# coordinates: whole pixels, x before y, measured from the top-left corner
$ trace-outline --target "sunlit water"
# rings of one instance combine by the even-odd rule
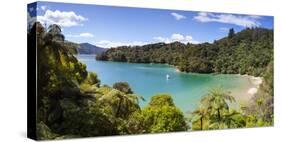
[[[87,65],[87,70],[90,71],[96,72],[102,84],[107,84],[111,86],[116,82],[128,82],[134,92],[144,97],[147,101],[139,103],[143,107],[150,101],[150,97],[158,93],[166,93],[171,94],[176,105],[178,107],[184,112],[188,112],[192,111],[196,107],[200,100],[202,96],[206,95],[206,94],[210,88],[220,86],[229,91],[234,92],[242,89],[243,90],[251,84],[248,79],[234,75],[223,75],[207,74],[185,73],[177,72],[175,68],[168,65],[158,64],[146,64],[126,63],[106,61],[96,61],[94,55],[78,55],[77,57],[79,60]],[[166,78],[167,73],[170,77],[170,79]]]

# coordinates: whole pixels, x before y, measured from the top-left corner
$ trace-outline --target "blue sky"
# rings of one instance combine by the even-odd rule
[[[104,6],[60,3],[37,2],[37,8],[35,4],[28,6],[28,18],[29,22],[36,20],[47,25],[52,24],[57,24],[61,26],[66,39],[72,41],[80,43],[84,42],[88,42],[92,44],[108,48],[123,45],[140,45],[158,42],[164,42],[168,43],[178,41],[185,43],[190,42],[190,43],[213,42],[213,40],[222,38],[227,35],[229,28],[234,28],[236,32],[240,31],[247,27],[263,27],[273,29],[273,17],[269,16],[243,15],[218,13],[181,11],[152,9]]]

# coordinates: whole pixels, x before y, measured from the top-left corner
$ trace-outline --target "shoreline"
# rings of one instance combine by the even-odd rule
[[[235,104],[244,104],[249,103],[254,96],[258,91],[260,87],[260,86],[263,82],[263,78],[261,77],[257,77],[246,74],[240,75],[242,74],[228,74],[231,75],[236,75],[236,76],[248,79],[250,85],[245,88],[241,89],[231,92],[231,95],[235,98],[236,102]],[[186,73],[181,71],[175,66],[172,66],[174,67],[176,72],[181,73]],[[214,75],[216,74],[214,73],[213,73]]]
[[[235,97],[236,101],[236,103],[240,103],[245,104],[250,102],[252,97],[254,97],[256,93],[258,93],[260,86],[263,82],[263,78],[261,77],[257,77],[244,74],[246,75],[235,74],[240,77],[242,77],[248,79],[249,83],[249,86],[245,87],[244,89],[238,90],[231,93],[232,96]]]

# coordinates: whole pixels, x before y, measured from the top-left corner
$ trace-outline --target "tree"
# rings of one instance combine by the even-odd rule
[[[102,106],[108,107],[109,110],[111,114],[112,114],[116,117],[126,118],[130,115],[135,111],[139,110],[140,108],[138,104],[139,103],[138,96],[134,94],[127,94],[118,90],[114,89],[110,90],[110,91],[99,98],[100,102]]]
[[[59,25],[53,24],[48,27],[48,30],[45,36],[44,35],[44,40],[46,44],[45,46],[50,49],[52,50],[52,54],[53,54],[55,59],[58,63],[62,64],[62,56],[59,55],[61,54],[65,54],[63,55],[67,56],[68,50],[64,45],[63,43],[64,41],[64,36],[61,32],[61,27]]]
[[[235,33],[234,29],[232,27],[230,30],[229,28],[228,38],[230,39],[234,37]]]
[[[210,90],[206,96],[202,98],[201,102],[208,102],[207,106],[206,106],[209,110],[210,111],[216,114],[217,118],[216,116],[217,121],[219,121],[220,123],[221,119],[222,111],[228,111],[229,109],[228,102],[230,103],[235,102],[235,98],[233,96],[229,95],[229,93],[224,91],[221,87],[217,88],[214,88]]]
[[[238,128],[246,126],[246,122],[244,118],[241,113],[233,109],[230,109],[228,105],[233,102],[235,101],[235,99],[221,88],[220,87],[218,88],[214,88],[210,90],[209,90],[208,94],[201,99],[199,108],[194,111],[191,115],[191,121],[193,125],[192,129],[198,129],[196,124],[200,123],[200,130],[207,129],[215,129],[234,128]],[[205,126],[204,124],[205,121]]]
[[[149,102],[149,106],[153,106],[151,107],[156,106],[154,107],[161,106],[175,106],[172,98],[169,94],[158,94],[156,95],[151,97],[151,101]]]
[[[265,72],[263,76],[263,81],[258,91],[253,97],[250,102],[249,105],[244,108],[244,112],[247,116],[247,127],[264,126],[269,126],[273,125],[274,121],[274,112],[273,99],[274,95],[273,86],[274,85],[273,80],[273,62],[271,61],[267,67]]]
[[[89,72],[86,79],[85,78],[84,83],[90,84],[91,85],[95,85],[99,86],[100,84],[100,80],[98,78],[97,74],[93,72]]]
[[[63,111],[62,116],[62,122],[58,123],[55,124],[54,128],[64,134],[71,135],[76,135],[76,137],[102,136],[103,135],[114,135],[118,133],[115,122],[110,119],[111,118],[107,116],[107,114],[103,112],[99,105],[95,100],[96,99],[85,97],[82,97],[78,98],[65,98],[61,100],[60,101],[60,105]]]
[[[261,86],[261,92],[262,90],[265,94],[266,93],[271,96],[274,96],[274,90],[273,92],[274,88],[273,76],[274,72],[273,74],[274,70],[273,61],[271,61],[268,65],[264,74],[264,82]]]
[[[211,119],[210,122],[209,129],[218,129],[235,128],[241,128],[246,126],[246,123],[243,115],[237,111],[233,109],[231,109],[229,110],[224,112],[222,116],[221,115],[221,119],[222,120],[218,121],[215,119]]]
[[[65,38],[63,34],[61,33],[62,31],[60,26],[55,24],[53,24],[49,26],[48,29],[48,35],[46,36],[51,36],[49,37],[53,39],[51,40],[64,41]]]
[[[187,130],[187,125],[183,114],[174,104],[172,99],[170,95],[166,94],[158,94],[154,96],[153,96],[148,106],[143,109],[142,110],[138,115],[138,120],[142,126],[143,130],[142,133],[154,133],[165,132],[182,131]]]
[[[116,82],[118,83],[114,83],[113,88],[123,92],[127,94],[133,94],[133,92],[128,83],[126,82]]]
[[[53,139],[58,136],[58,135],[52,132],[50,128],[48,128],[48,126],[41,121],[42,122],[37,123],[36,128],[36,134],[39,140]]]
[[[204,123],[204,119],[208,117],[209,113],[208,115],[208,110],[202,105],[200,105],[199,108],[198,108],[194,111],[192,113],[192,118],[191,122],[194,123],[198,122],[199,120],[200,124],[200,130],[203,130]]]

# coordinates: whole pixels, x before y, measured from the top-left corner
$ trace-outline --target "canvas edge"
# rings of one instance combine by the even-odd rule
[[[37,56],[36,51],[36,37],[29,39],[27,37],[27,137],[31,139],[37,140],[36,128],[36,121],[37,101]],[[30,5],[35,5],[36,9],[37,7],[37,2],[34,2],[32,3],[27,4],[27,10]]]

